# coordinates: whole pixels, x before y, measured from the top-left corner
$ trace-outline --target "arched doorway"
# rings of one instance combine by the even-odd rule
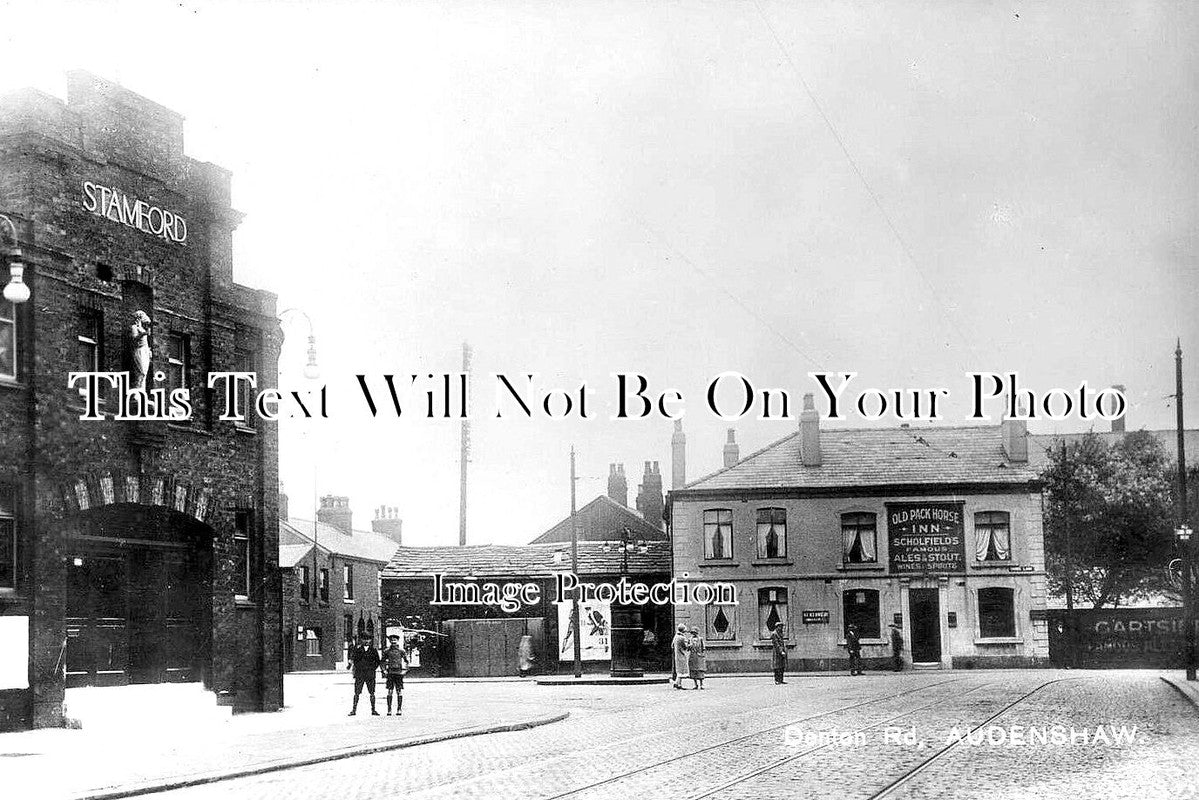
[[[81,513],[67,539],[66,653],[67,687],[201,681],[209,683],[212,618],[212,529],[194,518],[163,507],[121,503]]]

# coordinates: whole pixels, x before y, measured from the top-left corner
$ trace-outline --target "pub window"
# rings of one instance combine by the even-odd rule
[[[0,298],[0,379],[17,380],[17,312],[15,304]]]
[[[876,515],[872,513],[847,513],[841,515],[841,522],[844,551],[844,562],[851,564],[868,564],[877,562],[876,533]]]
[[[15,588],[16,584],[17,559],[16,526],[16,511],[15,492],[11,486],[0,485],[0,588]]]
[[[344,599],[348,601],[354,600],[353,569],[351,564],[344,564],[343,569]]]
[[[239,346],[235,349],[234,358],[234,371],[241,372],[257,373],[257,357],[255,351],[248,347]],[[243,407],[235,410],[244,415],[244,419],[234,423],[239,427],[245,429],[253,429],[255,425],[255,416],[253,400],[253,394],[249,392],[243,392]]]
[[[302,564],[299,568],[299,595],[302,600],[308,600],[310,587],[310,572],[308,566]]]
[[[981,638],[1012,637],[1016,636],[1014,597],[1014,589],[999,587],[978,589],[979,632]]]
[[[172,331],[167,335],[166,364],[165,368],[167,389],[189,388],[190,346],[190,337],[183,333]]]
[[[783,588],[764,588],[758,590],[759,639],[769,639],[779,621],[783,623],[786,630],[787,622],[787,590]]]
[[[704,529],[705,559],[731,559],[733,555],[732,540],[732,511],[725,509],[716,509],[703,511]]]
[[[787,553],[786,532],[786,510],[781,508],[765,508],[757,510],[757,523],[758,557],[767,559],[780,558],[785,558]]]
[[[321,568],[319,575],[319,600],[326,603],[329,601],[329,570],[325,568]]]
[[[980,561],[1007,561],[1011,558],[1010,516],[1007,512],[993,511],[975,513],[974,522],[976,541],[976,559]]]
[[[736,605],[727,605],[707,604],[705,608],[705,639],[711,641],[736,641],[736,621],[735,617]]]
[[[238,597],[248,598],[250,594],[250,538],[252,514],[248,511],[238,511],[235,515],[233,542],[234,581],[235,593]]]
[[[305,633],[306,641],[306,656],[321,656],[321,628],[308,628]]]
[[[846,631],[851,623],[856,625],[860,637],[864,639],[881,639],[880,605],[879,591],[870,589],[851,589],[843,592],[843,623]]]

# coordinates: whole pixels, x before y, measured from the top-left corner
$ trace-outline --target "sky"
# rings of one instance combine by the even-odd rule
[[[609,463],[624,462],[633,498],[646,461],[658,461],[669,484],[671,421],[660,416],[615,421],[615,372],[643,373],[654,395],[672,389],[684,395],[689,480],[720,468],[726,428],[735,427],[743,456],[795,430],[795,420],[719,420],[703,403],[713,376],[738,371],[756,387],[818,393],[809,371],[856,372],[851,388],[950,389],[940,424],[963,424],[970,413],[968,371],[1018,373],[1025,389],[1128,386],[1130,429],[1173,427],[1174,345],[1179,338],[1190,367],[1184,391],[1190,427],[1199,426],[1199,277],[1196,273],[1199,164],[1199,5],[1185,2],[1061,3],[842,2],[376,3],[372,2],[0,3],[0,93],[31,86],[63,98],[67,69],[88,69],[185,115],[188,155],[232,170],[234,206],[247,216],[235,235],[235,280],[278,293],[286,337],[278,379],[285,390],[311,388],[301,373],[311,319],[330,418],[280,421],[281,474],[295,516],[308,516],[317,494],[349,495],[360,528],[379,504],[398,507],[409,545],[454,544],[458,539],[459,421],[368,414],[356,380],[458,372],[464,341],[473,347],[468,529],[469,543],[526,543],[570,512],[569,451],[577,449],[579,506],[605,491]],[[589,388],[589,419],[496,418],[495,373],[519,383],[534,372],[539,390]],[[1107,429],[1107,422],[1031,421],[1033,432]],[[892,417],[827,424],[897,425]]]

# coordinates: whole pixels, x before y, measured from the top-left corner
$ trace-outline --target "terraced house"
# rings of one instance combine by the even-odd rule
[[[1041,487],[1029,463],[1026,424],[1008,419],[996,426],[823,430],[809,394],[796,432],[741,460],[730,435],[724,469],[669,492],[667,503],[674,551],[674,576],[680,580],[734,583],[738,588],[736,605],[677,606],[677,619],[706,631],[709,671],[766,671],[770,663],[770,629],[783,621],[788,637],[789,669],[815,670],[848,668],[843,635],[851,622],[859,628],[866,665],[885,666],[890,656],[888,625],[899,624],[913,663],[924,668],[1043,665],[1048,657]]]

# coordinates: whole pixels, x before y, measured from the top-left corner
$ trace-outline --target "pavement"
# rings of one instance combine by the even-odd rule
[[[7,787],[18,787],[17,797],[105,800],[149,793],[461,738],[531,728],[564,720],[570,712],[560,703],[538,703],[534,697],[511,698],[508,684],[485,682],[486,696],[461,691],[462,681],[407,681],[403,716],[387,716],[384,695],[378,695],[379,717],[371,716],[368,697],[362,696],[356,717],[346,717],[352,696],[352,681],[346,672],[285,675],[286,708],[278,713],[238,715],[194,726],[172,723],[167,708],[161,721],[142,730],[102,731],[47,729],[0,734],[0,768]]]

